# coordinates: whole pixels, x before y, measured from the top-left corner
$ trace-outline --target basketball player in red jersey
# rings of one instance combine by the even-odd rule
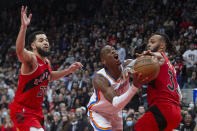
[[[179,124],[181,120],[181,110],[179,106],[180,104],[181,98],[181,94],[176,78],[176,74],[175,70],[173,66],[170,62],[165,54],[165,51],[168,50],[168,51],[173,48],[167,36],[163,34],[153,34],[150,38],[147,45],[147,49],[150,51],[145,51],[143,54],[156,56],[159,60],[160,66],[160,70],[159,74],[156,79],[151,82],[148,84],[147,93],[148,102],[149,106],[149,110],[138,120],[134,128],[135,131],[171,131],[176,128]]]
[[[56,80],[69,74],[75,71],[80,68],[82,68],[82,64],[78,62],[73,63],[69,68],[61,71],[51,71],[50,65],[49,61],[45,58],[49,53],[50,48],[49,47],[49,43],[46,35],[42,32],[36,32],[32,34],[29,40],[33,51],[32,52],[24,49],[25,43],[25,37],[28,24],[29,26],[32,15],[31,13],[27,18],[26,11],[27,13],[27,8],[22,7],[21,12],[21,25],[19,33],[16,42],[16,50],[17,56],[19,60],[22,64],[19,77],[18,87],[15,96],[14,101],[10,105],[10,112],[11,118],[17,128],[21,131],[45,131],[42,127],[43,123],[43,117],[41,105],[43,101],[43,97],[47,88],[49,81]]]

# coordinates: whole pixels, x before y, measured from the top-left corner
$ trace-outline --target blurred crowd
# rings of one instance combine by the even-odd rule
[[[20,9],[21,5],[27,5],[31,13],[33,14],[31,23],[27,31],[27,35],[33,31],[42,30],[46,33],[49,39],[51,48],[51,53],[49,60],[51,61],[53,70],[60,70],[66,68],[75,61],[81,62],[84,66],[84,68],[59,80],[55,81],[51,83],[46,94],[42,105],[45,118],[44,122],[46,131],[91,131],[93,130],[89,123],[89,119],[86,114],[87,110],[86,106],[94,90],[92,84],[92,80],[95,72],[102,68],[99,58],[99,49],[103,46],[108,44],[114,46],[117,50],[122,62],[123,60],[135,58],[135,52],[141,53],[144,50],[148,39],[153,32],[167,33],[174,47],[174,51],[167,54],[169,58],[174,65],[177,72],[177,79],[181,89],[189,89],[197,88],[197,75],[196,77],[197,68],[197,1],[193,0],[153,0],[149,1],[143,0],[86,0],[82,1],[74,0],[41,0],[27,1],[23,0],[1,8],[0,19],[0,83],[0,103],[1,131],[16,131],[10,119],[8,105],[13,99],[17,86],[21,63],[17,59],[15,49],[15,42],[20,26]],[[124,131],[132,131],[133,126],[139,117],[144,114],[147,108],[146,89],[146,85],[140,90],[134,97],[124,110],[122,114],[124,119]],[[196,125],[196,105],[192,101],[190,104],[182,107],[182,121],[177,130],[183,131],[187,128],[187,131],[193,131]],[[29,49],[29,43],[26,41],[26,48]]]

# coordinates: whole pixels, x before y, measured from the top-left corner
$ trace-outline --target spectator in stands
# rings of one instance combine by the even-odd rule
[[[183,84],[182,86],[183,83],[182,82],[183,77],[182,79],[183,69],[183,64],[180,57],[178,55],[175,59],[174,67],[176,71],[176,73],[177,77],[176,75],[177,81],[178,83],[181,88],[182,88]]]
[[[3,125],[2,123],[0,130],[3,131],[17,131],[17,129],[14,125],[10,118],[11,117],[7,115],[3,121]]]
[[[196,124],[192,118],[193,117],[189,114],[186,114],[183,119],[184,119],[183,125],[180,130],[183,131],[187,130],[188,131],[192,131],[197,130],[197,128]]]
[[[8,102],[7,97],[6,95],[2,95],[0,103],[0,109],[6,108],[7,110],[8,108],[8,104],[9,100]]]
[[[116,45],[117,49],[117,51],[120,57],[121,62],[123,63],[126,57],[126,49],[124,47],[124,43],[117,43],[117,47]]]
[[[70,117],[71,121],[71,122],[67,130],[68,131],[82,131],[80,129],[79,122],[77,118],[75,113],[72,113]]]
[[[141,106],[138,107],[138,111],[140,116],[142,116],[145,112],[145,107],[141,105]]]
[[[52,95],[55,94],[56,94],[56,89],[55,85],[52,85],[51,88],[48,89],[47,92],[48,101],[51,102],[52,102]]]
[[[88,127],[88,124],[87,117],[83,117],[83,110],[80,106],[80,108],[77,108],[76,111],[76,117],[77,117],[80,129],[82,131],[87,127]]]
[[[134,126],[135,122],[135,121],[132,115],[128,115],[130,116],[127,116],[126,120],[124,126],[125,124],[124,128],[124,131],[133,131]]]
[[[45,131],[50,131],[50,126],[51,124],[49,120],[48,115],[44,115],[44,123]]]
[[[194,49],[194,45],[192,42],[189,46],[190,48],[184,52],[183,57],[186,67],[187,77],[191,77],[192,71],[196,70],[197,60],[197,50]]]
[[[60,124],[57,130],[58,131],[67,131],[70,124],[69,116],[65,114],[62,114],[62,116]]]
[[[137,32],[135,32],[135,36],[132,40],[131,46],[136,47],[134,48],[141,46],[142,42],[142,39],[139,33]]]
[[[77,77],[78,77],[78,80],[77,81],[79,86],[77,87],[80,89],[85,86],[86,86],[86,82],[82,79],[82,74],[80,72]]]
[[[72,86],[74,81],[73,79],[73,75],[71,74],[70,74],[67,81],[64,83],[66,83],[66,87],[64,87],[70,91],[72,90]]]
[[[192,74],[191,79],[189,79],[187,83],[185,83],[183,88],[185,89],[192,88],[192,89],[197,88],[197,80],[196,71],[193,71]]]
[[[54,131],[59,128],[60,128],[60,125],[61,117],[59,112],[54,112],[53,117],[53,122],[52,122],[50,127],[50,131]]]
[[[42,29],[46,32],[48,32],[49,40],[51,44],[51,49],[52,53],[49,59],[54,70],[60,70],[67,67],[72,60],[78,60],[85,65],[86,69],[81,72],[82,78],[86,83],[86,85],[82,84],[82,91],[77,89],[80,84],[75,86],[76,90],[72,90],[74,80],[78,79],[78,73],[62,78],[61,81],[56,81],[50,84],[47,94],[48,98],[43,102],[46,104],[48,100],[50,107],[48,111],[46,109],[45,117],[47,118],[46,127],[52,123],[53,113],[55,110],[62,115],[61,120],[69,118],[62,130],[67,130],[71,120],[72,119],[68,117],[73,113],[69,112],[70,108],[75,108],[76,97],[81,96],[77,106],[86,106],[87,102],[93,91],[91,79],[94,75],[94,71],[100,68],[98,61],[99,59],[99,48],[104,45],[111,44],[116,46],[123,43],[126,51],[126,59],[135,57],[135,52],[140,51],[147,42],[147,38],[154,32],[157,30],[161,32],[165,30],[165,33],[169,35],[175,46],[178,53],[171,59],[175,62],[179,84],[184,85],[186,89],[196,87],[196,79],[191,70],[189,76],[184,75],[185,71],[184,65],[181,71],[182,56],[188,49],[188,43],[194,43],[195,47],[193,48],[197,49],[197,9],[195,0],[186,1],[171,1],[167,0],[159,1],[155,0],[151,1],[141,0],[123,0],[114,2],[110,0],[97,1],[93,1],[88,4],[81,3],[80,1],[69,3],[68,1],[58,0],[51,0],[47,1],[41,0],[22,3],[30,5],[31,11],[36,18],[27,33],[35,30]],[[16,77],[19,72],[20,63],[16,60],[16,55],[13,51],[15,43],[14,43],[19,25],[19,17],[15,17],[20,3],[11,5],[11,7],[5,6],[5,9],[1,8],[2,12],[0,16],[0,66],[0,101],[4,101],[4,107],[11,101],[16,89],[18,78]],[[134,99],[127,106],[126,111],[127,115],[137,115],[139,106],[144,103],[144,100],[140,98],[140,95],[136,95]],[[58,94],[63,94],[65,106],[61,106],[62,102],[58,106],[58,96],[63,97]],[[1,118],[4,119],[8,114],[6,108],[1,108],[0,112],[3,112]],[[92,8],[91,12],[83,11],[90,8]],[[69,13],[65,11],[65,7],[69,8]],[[88,130],[91,131],[93,127],[89,126]],[[65,93],[61,90],[65,87]],[[88,117],[83,115],[83,119]],[[71,10],[69,5],[73,6]],[[134,42],[137,48],[134,48]],[[42,7],[38,6],[42,3]],[[180,56],[180,60],[176,58]],[[188,78],[188,82],[184,80]],[[65,113],[68,113],[66,118]],[[6,101],[5,99],[4,95],[6,95]],[[136,110],[131,109],[132,107]]]

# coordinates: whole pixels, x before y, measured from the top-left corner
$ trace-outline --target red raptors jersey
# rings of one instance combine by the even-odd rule
[[[167,102],[174,103],[178,105],[180,104],[179,93],[179,87],[176,78],[176,74],[175,70],[173,66],[168,59],[164,53],[161,53],[165,59],[165,63],[160,67],[160,70],[159,74],[155,80],[150,83],[147,90],[147,94],[149,106],[151,106],[156,103],[164,102],[167,103]]]
[[[42,110],[41,105],[43,102],[43,97],[47,88],[48,84],[49,77],[51,70],[51,69],[48,62],[45,60],[46,63],[45,63],[37,56],[36,56],[38,64],[38,67],[32,73],[26,74],[22,74],[20,71],[18,86],[14,99],[14,103],[18,105],[20,105],[24,107],[30,111],[27,113],[32,113],[42,115]]]

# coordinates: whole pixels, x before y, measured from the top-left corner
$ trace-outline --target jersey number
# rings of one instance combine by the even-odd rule
[[[172,71],[168,70],[168,75],[169,73],[170,77],[171,84],[169,84],[166,86],[170,89],[168,90],[174,91],[175,87],[175,85],[173,79],[173,75]]]
[[[40,97],[44,95],[47,89],[47,86],[41,86],[40,89],[42,90],[39,91],[37,96]]]
[[[170,77],[171,84],[168,84],[167,86],[169,90],[173,92],[175,88],[175,84],[173,80],[173,75],[172,71],[168,70],[168,75],[169,73]],[[176,89],[176,93],[179,95],[180,101],[182,98],[182,96],[181,91],[179,87],[179,85]]]

